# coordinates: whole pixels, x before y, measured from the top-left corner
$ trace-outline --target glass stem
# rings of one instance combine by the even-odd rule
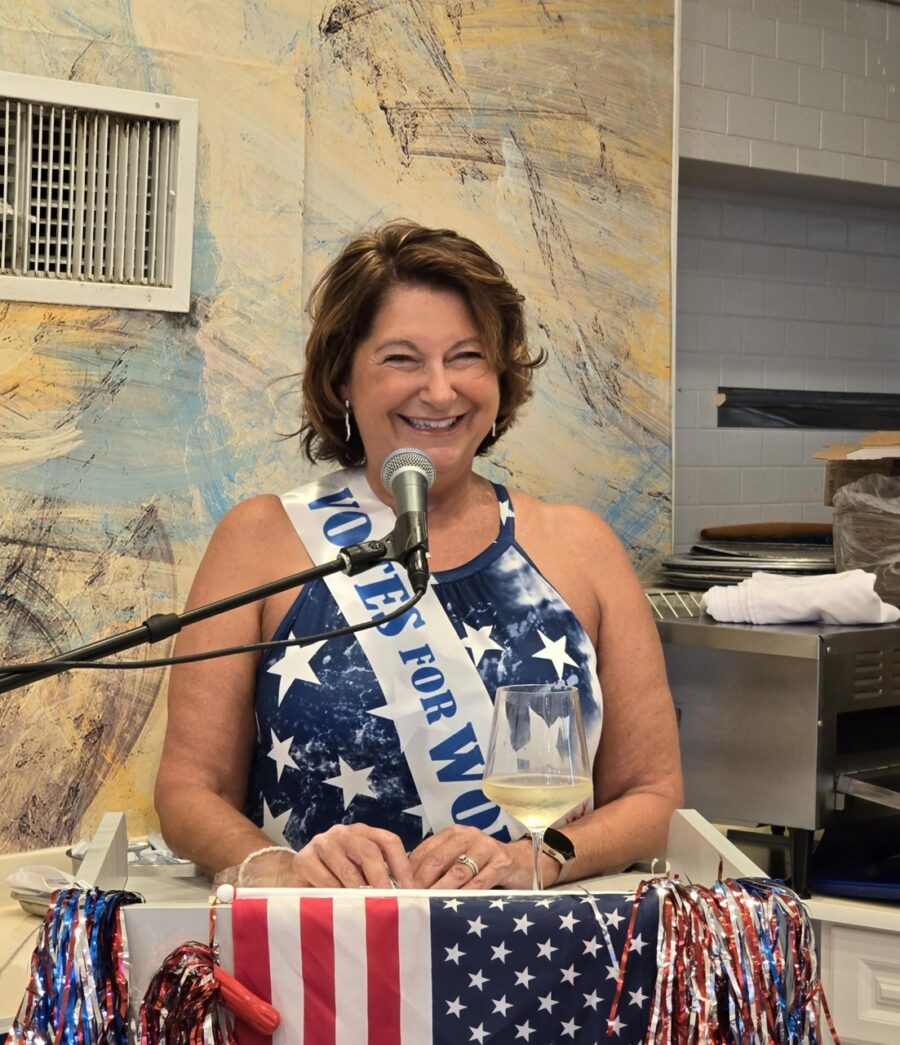
[[[533,891],[542,891],[543,887],[541,864],[542,847],[544,834],[544,828],[531,830],[533,863],[532,888]]]

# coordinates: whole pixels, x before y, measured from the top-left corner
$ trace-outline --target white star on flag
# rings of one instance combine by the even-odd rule
[[[444,905],[444,909],[452,909],[455,913],[462,902],[458,899],[454,898],[443,901]]]
[[[617,980],[619,973],[619,966],[611,964],[607,966],[607,979]]]
[[[533,924],[528,918],[527,913],[518,918],[514,918],[515,927],[514,931],[520,931],[527,935],[529,927]]]
[[[279,707],[290,686],[295,681],[303,681],[320,686],[320,680],[311,666],[311,661],[320,648],[325,645],[325,640],[306,646],[289,646],[285,648],[284,654],[277,662],[267,669],[267,672],[279,676],[278,699]],[[296,634],[291,632],[290,638],[297,638]]]
[[[562,970],[562,981],[574,985],[575,978],[581,974],[575,971],[574,963],[564,970]]]
[[[634,1004],[642,1007],[648,996],[644,994],[641,988],[636,991],[630,991],[630,1004]]]
[[[446,956],[445,961],[453,961],[457,966],[459,963],[459,959],[465,956],[465,952],[462,952],[458,945],[454,945],[454,948],[445,948],[446,952]]]
[[[516,973],[516,986],[520,985],[528,988],[531,980],[535,979],[535,976],[530,974],[527,966],[525,969]]]
[[[499,960],[505,964],[505,958],[512,952],[506,947],[504,942],[501,941],[500,945],[494,946],[492,944],[492,952],[493,950],[492,960]]]
[[[484,976],[481,970],[479,970],[474,973],[469,973],[470,987],[474,987],[482,991],[484,984],[488,982],[488,978]]]
[[[542,658],[551,662],[560,680],[563,676],[563,669],[566,664],[577,668],[576,662],[569,657],[566,648],[566,639],[565,635],[556,640],[551,640],[538,628],[537,633],[544,645],[542,650],[532,654],[532,658]]]
[[[512,1007],[511,1003],[508,1003],[505,995],[501,999],[492,999],[494,1007],[493,1013],[498,1013],[505,1018],[507,1009]]]
[[[274,731],[270,729],[272,741],[272,746],[267,756],[276,763],[276,778],[280,783],[280,777],[285,767],[299,770],[299,766],[294,761],[290,754],[290,748],[293,742],[293,736],[283,740],[279,740]]]
[[[631,948],[635,950],[640,956],[643,949],[648,944],[642,938],[641,934],[634,936],[631,942]]]
[[[276,817],[272,813],[267,801],[263,798],[263,831],[275,844],[288,845],[284,832],[293,810],[290,807]]]
[[[494,899],[489,902],[489,908],[503,910],[507,904],[507,901],[503,899]]]
[[[374,768],[372,766],[354,771],[339,755],[339,775],[326,779],[325,783],[342,789],[344,806],[346,810],[357,795],[378,798],[369,783],[369,778]]]
[[[601,945],[595,936],[589,941],[584,941],[583,945],[584,947],[584,953],[590,953],[592,957],[596,957],[598,951]]]
[[[601,1000],[596,991],[596,989],[589,994],[584,994],[585,1004],[586,1007],[590,1006],[592,1010],[596,1011],[597,1007]]]
[[[484,930],[487,926],[481,919],[479,915],[475,920],[468,920],[469,928],[467,934],[475,934],[480,938]]]
[[[447,1001],[448,1009],[448,1015],[453,1015],[458,1017],[461,1015],[461,1011],[467,1007],[461,1001],[458,996],[454,1001]]]
[[[552,945],[550,938],[548,938],[544,943],[538,945],[538,957],[544,957],[552,961],[552,953],[559,949]]]
[[[622,1023],[617,1015],[614,1021],[608,1021],[608,1031],[618,1036],[620,1032],[624,1027],[624,1023]]]
[[[607,915],[606,919],[607,925],[611,925],[618,930],[619,924],[623,921],[623,917],[616,908],[612,912]]]
[[[542,1010],[552,1014],[552,1008],[559,1002],[553,998],[549,992],[546,996],[539,997],[539,1011]]]
[[[570,911],[565,915],[560,916],[561,928],[565,928],[572,932],[576,923],[576,920],[572,911]]]
[[[563,1036],[569,1036],[574,1039],[575,1037],[575,1032],[580,1029],[580,1025],[576,1025],[574,1018],[569,1021],[562,1023],[562,1032]]]
[[[483,1024],[479,1024],[478,1027],[470,1027],[471,1034],[470,1041],[476,1041],[482,1044],[489,1033],[484,1029]]]
[[[490,624],[478,629],[470,626],[467,622],[463,622],[466,634],[462,640],[462,645],[468,649],[477,668],[485,653],[493,651],[503,651],[503,647],[492,640],[490,634],[492,628]]]
[[[526,1042],[530,1041],[530,1037],[535,1031],[530,1027],[530,1023],[527,1021],[521,1025],[516,1025],[516,1032],[517,1030],[516,1038],[523,1038]]]

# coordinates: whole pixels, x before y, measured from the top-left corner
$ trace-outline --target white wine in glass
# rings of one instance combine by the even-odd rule
[[[497,689],[483,784],[484,794],[527,827],[532,837],[533,864],[532,889],[541,890],[540,859],[544,831],[564,814],[590,796],[593,786],[582,722],[578,689],[574,687],[544,684],[503,686]]]

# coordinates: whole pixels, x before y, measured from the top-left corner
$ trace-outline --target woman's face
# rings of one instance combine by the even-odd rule
[[[353,422],[358,426],[372,477],[390,452],[404,446],[418,447],[433,459],[437,473],[436,483],[443,487],[468,474],[477,448],[493,426],[499,407],[499,380],[488,360],[477,328],[466,302],[457,292],[420,286],[400,285],[391,289],[375,317],[369,336],[360,343],[353,357],[349,379],[340,392],[350,402]]]

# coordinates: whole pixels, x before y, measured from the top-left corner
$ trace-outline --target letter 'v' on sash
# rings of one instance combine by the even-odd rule
[[[475,824],[495,836],[515,837],[522,832],[521,827],[480,793],[483,763],[489,738],[493,704],[482,680],[431,585],[401,629],[385,633],[374,628],[357,633],[356,638],[369,661],[388,705],[381,715],[392,719],[430,826],[435,832],[455,822]],[[314,563],[332,560],[340,548],[366,540],[385,537],[396,522],[392,510],[374,495],[361,469],[339,470],[281,497],[283,506]],[[360,589],[374,580],[401,576],[404,594],[396,600],[396,606],[410,597],[402,567],[387,561],[353,578],[340,573],[323,579],[348,623],[355,624],[386,614],[395,605],[365,606]],[[442,688],[452,693],[453,713],[431,714],[431,720],[412,679],[416,666],[410,654],[427,646],[429,678],[443,679]]]

